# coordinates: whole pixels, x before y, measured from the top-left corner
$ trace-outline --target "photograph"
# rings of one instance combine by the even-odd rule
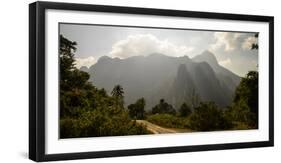
[[[51,161],[143,155],[250,148],[274,146],[274,16],[259,15],[247,13],[238,13],[197,10],[164,9],[151,6],[152,8],[74,3],[44,2],[29,3],[29,145],[29,158],[34,161]]]
[[[94,137],[139,135],[168,134],[244,130],[255,130],[259,128],[259,91],[258,87],[259,79],[259,32],[229,31],[151,27],[126,26],[95,24],[80,24],[60,22],[58,35],[59,43],[59,135],[59,139]]]

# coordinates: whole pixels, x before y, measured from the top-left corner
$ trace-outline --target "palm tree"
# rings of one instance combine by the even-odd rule
[[[118,84],[118,85],[115,86],[112,91],[111,94],[113,97],[123,97],[124,92],[122,86]]]
[[[112,91],[111,94],[115,99],[116,101],[116,105],[123,107],[124,102],[123,101],[124,96],[123,95],[124,93],[123,88],[122,86],[118,84],[118,85],[115,86]]]

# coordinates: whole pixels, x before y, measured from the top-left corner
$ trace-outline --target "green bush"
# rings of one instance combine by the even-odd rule
[[[224,116],[224,115],[223,111],[218,108],[215,104],[214,102],[203,102],[205,103],[200,103],[199,105],[190,116],[189,119],[189,127],[194,130],[199,131],[211,131],[222,130],[231,129],[232,127],[232,122]]]
[[[180,108],[179,111],[179,115],[182,117],[186,117],[190,116],[190,115],[192,112],[190,106],[185,103],[183,103]]]
[[[259,92],[258,87],[258,72],[256,71],[249,71],[247,74],[241,81],[237,88],[236,88],[233,102],[231,110],[232,117],[234,121],[236,121],[244,123],[250,128],[258,128],[258,121],[259,113],[258,102],[259,97],[258,92]]]
[[[61,35],[60,38],[60,111],[60,138],[70,138],[102,136],[111,136],[132,135],[145,134],[149,133],[145,127],[131,120],[127,112],[124,108],[124,92],[121,85],[116,85],[112,92],[112,96],[107,95],[105,89],[97,89],[93,84],[88,81],[90,77],[88,73],[78,70],[75,66],[74,52],[75,52],[77,43],[69,40]]]
[[[82,134],[80,132],[82,131],[80,126],[79,125],[78,120],[71,118],[62,118],[64,119],[60,119],[60,138],[73,138],[78,137]]]
[[[144,111],[145,103],[145,99],[143,98],[138,99],[134,104],[132,104],[128,105],[128,109],[130,117],[133,119],[144,119],[145,117],[145,109]]]
[[[87,137],[108,136],[113,136],[132,135],[147,134],[149,133],[144,126],[136,123],[130,119],[127,112],[123,111],[119,111],[113,112],[96,109],[97,110],[89,111],[84,113],[78,118],[65,118],[60,120],[60,134],[61,138]]]
[[[160,99],[159,104],[158,104],[152,108],[152,114],[170,114],[174,115],[176,114],[176,110],[174,109],[172,105],[168,104],[164,99]]]

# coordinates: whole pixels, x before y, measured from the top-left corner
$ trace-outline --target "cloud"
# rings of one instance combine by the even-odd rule
[[[151,34],[139,34],[135,35],[130,35],[125,39],[119,41],[114,44],[110,53],[109,53],[111,57],[128,58],[126,57],[142,55],[144,56],[153,53],[161,53],[172,56],[179,56],[188,55],[195,49],[192,47],[190,47],[182,45],[176,45],[172,43],[167,40],[159,40],[158,38]]]
[[[258,39],[256,37],[252,36],[248,37],[247,37],[242,44],[242,47],[244,50],[248,50],[252,48],[252,44],[257,44],[258,43]]]
[[[232,63],[231,59],[229,58],[226,59],[221,61],[219,61],[219,64],[224,67],[229,67]]]
[[[85,58],[75,58],[76,61],[75,62],[76,65],[74,65],[78,68],[82,67],[83,66],[89,67],[96,63],[96,59],[92,56]]]
[[[216,41],[215,43],[210,45],[210,49],[211,51],[215,51],[221,48],[225,51],[227,52],[235,50],[238,48],[239,48],[239,37],[243,34],[238,33],[228,32],[215,32],[214,35],[214,37]]]

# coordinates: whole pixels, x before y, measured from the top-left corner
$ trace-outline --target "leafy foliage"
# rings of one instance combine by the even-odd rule
[[[218,108],[215,104],[214,102],[201,102],[200,104],[194,111],[190,116],[189,121],[190,128],[194,130],[201,131],[208,131],[223,130],[228,129],[232,127],[232,123],[225,117],[223,111]]]
[[[164,99],[160,99],[159,105],[158,103],[155,107],[152,108],[152,114],[157,114],[157,113],[161,114],[159,113],[164,114],[162,113],[170,114],[174,114],[172,115],[176,114],[176,110],[174,109],[172,105],[171,105],[166,102],[165,101]]]
[[[257,128],[258,126],[258,72],[256,71],[250,71],[246,76],[246,77],[242,79],[240,83],[235,92],[235,94],[232,106],[229,111],[230,117],[235,121],[246,123],[250,128]]]
[[[192,112],[190,106],[185,103],[183,103],[180,108],[179,110],[180,116],[184,117],[188,117]]]
[[[137,124],[129,118],[128,114],[120,109],[117,113],[115,109],[110,111],[106,111],[103,109],[99,108],[92,111],[84,112],[77,119],[71,118],[61,119],[61,137],[66,138],[76,137],[103,136],[109,136],[130,135],[147,134],[149,133],[144,126]]]
[[[121,106],[125,105],[124,104],[124,95],[123,97],[124,93],[123,88],[121,85],[116,85],[113,89],[111,93],[112,97],[116,98],[115,99],[115,101],[116,105]]]
[[[251,47],[252,50],[256,49],[260,48],[259,47],[258,43],[253,43]],[[258,38],[258,33],[257,33],[253,36],[256,38]]]
[[[63,138],[88,137],[99,136],[107,136],[128,135],[145,134],[149,133],[144,126],[141,125],[130,119],[128,112],[124,110],[123,96],[124,92],[122,87],[119,85],[115,86],[112,92],[112,96],[107,95],[105,89],[97,89],[93,84],[89,82],[89,74],[86,72],[78,70],[75,66],[74,52],[75,52],[77,43],[64,38],[61,34],[60,39],[60,137]]]
[[[235,93],[234,102],[235,103],[236,103],[242,100],[249,106],[251,112],[258,114],[258,72],[256,71],[251,71],[245,76],[247,77],[243,78],[240,84],[237,88]]]
[[[145,109],[144,111],[145,103],[145,99],[143,98],[139,99],[138,99],[135,104],[130,104],[128,107],[130,117],[134,119],[144,119],[145,117]]]

